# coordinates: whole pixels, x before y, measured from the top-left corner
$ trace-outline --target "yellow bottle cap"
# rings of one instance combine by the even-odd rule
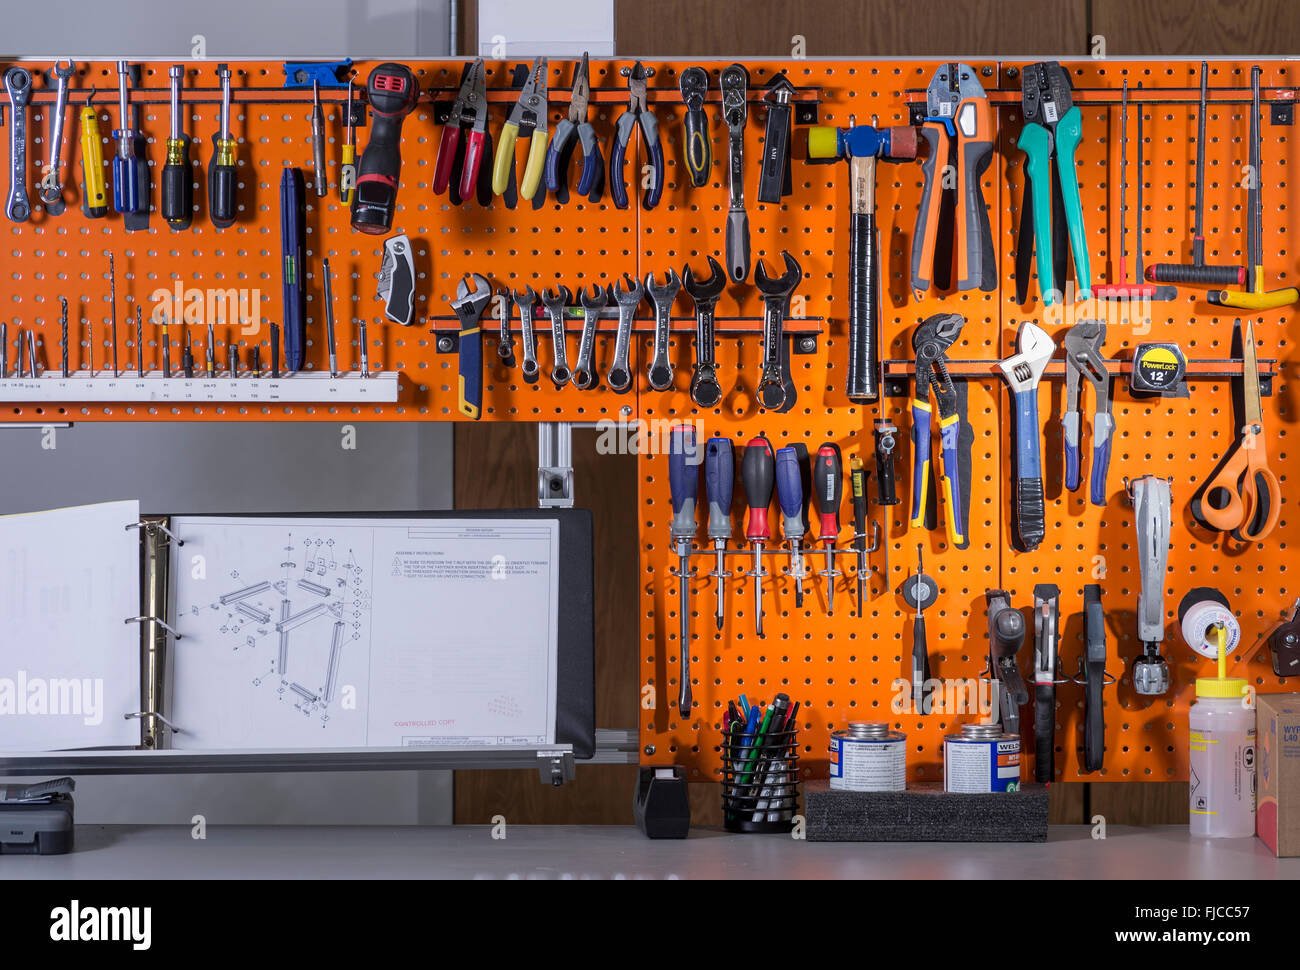
[[[1243,678],[1229,677],[1202,677],[1195,680],[1196,695],[1200,697],[1230,699],[1239,699],[1243,697],[1248,682]]]

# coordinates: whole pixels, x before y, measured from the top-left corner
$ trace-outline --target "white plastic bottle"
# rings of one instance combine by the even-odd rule
[[[1255,835],[1255,762],[1256,710],[1248,705],[1245,679],[1220,676],[1196,679],[1196,699],[1189,709],[1190,749],[1190,831],[1192,835],[1215,838],[1249,837]]]

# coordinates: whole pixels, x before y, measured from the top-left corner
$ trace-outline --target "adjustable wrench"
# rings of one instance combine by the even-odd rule
[[[1025,550],[1035,549],[1045,537],[1045,504],[1040,451],[1040,428],[1038,414],[1038,383],[1054,351],[1054,343],[1048,334],[1032,322],[1022,324],[1019,336],[1019,352],[998,364],[1015,398],[1016,416],[1016,533]]]
[[[46,173],[39,184],[39,193],[46,211],[51,215],[60,215],[65,211],[66,205],[62,197],[63,186],[60,177],[60,160],[64,120],[68,97],[68,80],[75,72],[75,65],[69,58],[65,68],[60,61],[56,61],[53,70],[58,80],[56,100],[50,120],[50,148]]]
[[[554,348],[554,364],[551,376],[552,383],[558,388],[562,387],[570,381],[572,374],[567,361],[566,330],[565,311],[572,301],[572,292],[562,283],[555,292],[548,288],[543,291],[542,301],[550,318]]]
[[[747,104],[748,72],[741,64],[732,64],[721,72],[720,81],[723,106],[723,117],[729,132],[729,208],[726,227],[726,253],[729,274],[733,282],[743,282],[748,276],[750,264],[750,248],[749,229],[744,197],[744,132],[747,119]]]
[[[481,417],[482,388],[483,380],[481,316],[494,291],[485,276],[475,273],[459,281],[457,287],[457,299],[450,304],[460,323],[459,346],[459,368],[458,383],[460,412],[475,421]]]
[[[521,342],[523,349],[523,357],[521,365],[521,373],[524,380],[530,384],[538,382],[540,370],[537,357],[537,343],[534,323],[535,317],[535,309],[538,299],[536,292],[529,285],[522,291],[516,290],[512,291],[512,300],[519,313],[521,329]]]
[[[609,297],[606,289],[594,283],[589,296],[588,288],[584,287],[579,294],[584,317],[580,340],[578,356],[573,373],[573,383],[579,390],[588,390],[596,387],[598,376],[593,364],[594,346],[601,311],[607,306]]]
[[[755,271],[755,283],[764,299],[763,348],[762,369],[756,394],[762,407],[769,410],[779,410],[786,402],[787,392],[783,370],[784,336],[784,323],[786,307],[794,290],[802,279],[802,271],[799,264],[787,250],[782,252],[785,263],[785,274],[774,280],[769,278],[761,257]]]
[[[672,388],[674,373],[669,357],[669,345],[672,305],[681,287],[681,281],[675,270],[668,269],[664,286],[656,285],[653,271],[647,274],[644,288],[655,306],[655,328],[652,360],[648,371],[649,385],[653,390],[664,391]]]
[[[716,376],[714,322],[715,305],[727,282],[726,274],[716,259],[710,255],[708,259],[711,275],[703,281],[696,281],[688,264],[684,269],[682,276],[682,286],[694,301],[696,320],[696,335],[695,342],[696,360],[691,379],[690,392],[694,403],[701,407],[714,407],[721,399],[721,388]]]
[[[26,187],[27,163],[26,110],[30,100],[32,81],[30,72],[20,67],[12,67],[3,76],[11,107],[11,119],[9,143],[10,153],[10,190],[7,201],[6,214],[11,221],[20,223],[28,220],[31,209]]]
[[[619,320],[616,333],[613,360],[606,376],[610,389],[619,394],[625,393],[631,389],[633,382],[629,362],[632,328],[635,313],[644,295],[642,284],[625,273],[623,285],[617,281],[609,286],[611,295],[618,306]]]

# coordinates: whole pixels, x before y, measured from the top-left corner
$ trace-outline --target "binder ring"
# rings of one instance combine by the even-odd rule
[[[165,533],[178,547],[184,545],[184,540],[179,538],[164,525],[159,522],[137,522],[128,524],[123,528],[128,531],[132,529],[140,529],[148,526],[152,526]]]
[[[128,624],[132,623],[155,622],[161,626],[174,637],[173,638],[178,641],[183,638],[175,629],[163,620],[157,617],[141,615],[124,619],[124,623]]]
[[[124,714],[124,719],[142,719],[146,717],[152,717],[158,720],[168,729],[174,733],[184,733],[180,728],[171,723],[168,719],[158,712],[150,711],[144,711],[140,712],[133,712]]]

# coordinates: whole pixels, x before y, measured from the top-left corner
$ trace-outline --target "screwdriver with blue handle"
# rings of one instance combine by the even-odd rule
[[[783,516],[782,525],[785,538],[790,542],[792,551],[791,572],[795,580],[795,607],[803,607],[803,579],[804,571],[801,550],[802,540],[806,527],[799,455],[794,446],[786,446],[777,450],[775,457],[775,472],[778,500]]]
[[[696,514],[700,462],[695,428],[691,425],[680,425],[671,429],[669,444],[669,480],[673,517],[669,533],[678,554],[680,682],[678,708],[682,717],[689,717],[692,705],[690,670],[689,595],[691,546],[697,529]]]
[[[728,438],[718,436],[710,438],[706,445],[704,464],[706,494],[709,508],[708,535],[713,542],[715,553],[715,569],[711,576],[715,581],[716,602],[715,619],[717,630],[722,631],[724,623],[724,608],[725,578],[731,575],[725,568],[725,553],[728,540],[732,537],[731,511],[734,483],[734,453],[732,443]]]
[[[117,61],[119,91],[120,128],[113,133],[117,141],[117,149],[113,162],[114,209],[121,214],[135,213],[141,209],[136,178],[134,147],[138,132],[131,127],[131,117],[128,102],[129,74],[127,61]]]

